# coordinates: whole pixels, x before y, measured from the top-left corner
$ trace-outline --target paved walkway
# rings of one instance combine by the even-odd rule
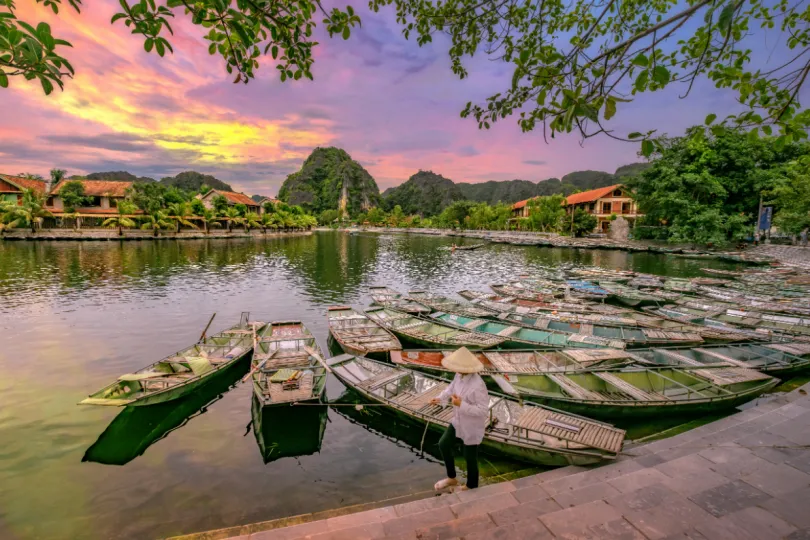
[[[810,384],[800,389],[734,415],[676,436],[627,450],[628,455],[614,463],[593,469],[569,467],[463,492],[309,522],[302,516],[297,525],[243,534],[239,540],[362,540],[366,539],[437,540],[460,538],[467,540],[508,539],[619,539],[766,540],[771,539],[810,540]],[[226,538],[232,530],[206,533],[196,538]],[[244,531],[278,526],[280,521],[246,527]]]
[[[806,268],[810,268],[810,247],[763,244],[747,251],[760,255],[771,257],[785,264],[792,264]]]

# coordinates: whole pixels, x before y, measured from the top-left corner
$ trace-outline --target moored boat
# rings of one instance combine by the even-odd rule
[[[423,291],[410,291],[407,297],[430,308],[434,311],[441,311],[474,317],[496,317],[498,312],[481,305],[475,305],[463,302],[456,301],[446,297]]]
[[[631,287],[612,282],[606,282],[600,281],[598,284],[611,293],[610,298],[614,299],[623,304],[632,307],[639,307],[647,305],[658,305],[667,301],[661,296],[646,292],[643,292]]]
[[[238,325],[219,333],[204,338],[197,343],[133,373],[122,375],[114,382],[84,399],[80,404],[115,406],[144,406],[167,402],[185,396],[227,372],[230,368],[240,366],[249,356],[253,348],[254,327],[247,321],[247,314],[243,314],[242,319]]]
[[[401,339],[423,346],[440,348],[465,346],[470,349],[483,349],[498,346],[504,342],[505,338],[450,326],[435,320],[427,319],[386,308],[370,308],[365,311],[366,315],[371,319],[391,331]]]
[[[265,326],[259,334],[254,350],[251,366],[254,394],[263,407],[298,402],[320,402],[325,387],[326,377],[323,356],[314,337],[301,321],[292,320],[288,321],[275,321]]]
[[[260,400],[254,394],[251,404],[252,429],[263,460],[265,464],[287,457],[295,458],[314,454],[320,452],[327,421],[328,405],[287,406],[283,407],[263,407]]]
[[[328,308],[327,314],[330,334],[346,353],[372,357],[376,356],[384,358],[388,355],[389,351],[402,348],[400,342],[391,332],[350,307],[342,306],[333,306]]]
[[[369,288],[369,292],[372,299],[373,303],[379,306],[386,307],[413,314],[430,314],[431,308],[405,298],[402,294],[395,290],[384,286],[374,286]]]
[[[517,282],[509,283],[491,284],[490,288],[499,295],[506,297],[515,298],[524,300],[541,302],[554,301],[554,297],[557,291],[552,291],[548,293],[542,293],[528,288]]]
[[[610,292],[607,290],[591,282],[583,280],[572,280],[570,279],[565,282],[569,289],[568,294],[576,298],[595,300],[603,300],[610,296]]]
[[[538,405],[522,403],[503,395],[490,393],[489,418],[481,446],[483,451],[545,466],[587,465],[615,458],[621,450],[625,432],[610,425]],[[422,373],[350,355],[341,355],[327,360],[335,376],[366,399],[387,405],[386,410],[400,417],[438,431],[444,430],[451,420],[454,412],[452,406],[430,403],[449,385],[447,381]]]

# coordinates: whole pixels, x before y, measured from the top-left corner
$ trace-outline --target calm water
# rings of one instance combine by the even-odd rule
[[[494,245],[477,251],[453,253],[438,249],[454,240],[424,236],[318,233],[311,236],[280,239],[123,243],[0,243],[0,538],[152,538],[247,523],[382,499],[429,490],[444,468],[434,456],[436,439],[427,436],[424,456],[418,451],[423,434],[401,429],[372,411],[357,412],[350,408],[265,414],[253,407],[250,385],[238,385],[228,391],[229,381],[181,403],[145,411],[75,405],[78,401],[123,373],[133,371],[196,341],[212,313],[217,313],[212,330],[234,325],[243,310],[260,320],[301,318],[326,349],[326,307],[337,303],[366,307],[369,285],[384,284],[403,290],[422,289],[450,293],[465,288],[486,290],[486,284],[549,265],[572,262],[679,276],[698,275],[700,266],[729,267],[723,263],[614,251],[565,250]],[[491,461],[485,464],[485,475],[495,476],[522,469],[524,465]],[[329,399],[338,399],[345,389],[333,379],[327,387]],[[259,438],[253,431],[253,417],[261,427]]]

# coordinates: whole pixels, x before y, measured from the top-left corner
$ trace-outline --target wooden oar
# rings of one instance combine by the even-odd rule
[[[243,383],[249,379],[252,375],[263,367],[265,363],[272,359],[278,351],[277,349],[269,356],[262,361],[253,368],[251,369],[249,373],[244,376],[241,381]],[[255,355],[255,349],[254,352]]]
[[[309,355],[313,357],[326,369],[328,373],[333,373],[332,369],[320,356],[316,350],[310,347],[306,346],[305,345],[304,349]]]
[[[212,323],[216,315],[216,312],[214,312],[211,317],[208,323],[202,333],[198,342],[201,342],[205,340],[207,331]]]

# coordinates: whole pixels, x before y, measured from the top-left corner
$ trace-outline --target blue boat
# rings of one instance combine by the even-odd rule
[[[611,293],[607,290],[591,282],[582,280],[567,280],[566,283],[576,297],[591,299],[606,299]]]

